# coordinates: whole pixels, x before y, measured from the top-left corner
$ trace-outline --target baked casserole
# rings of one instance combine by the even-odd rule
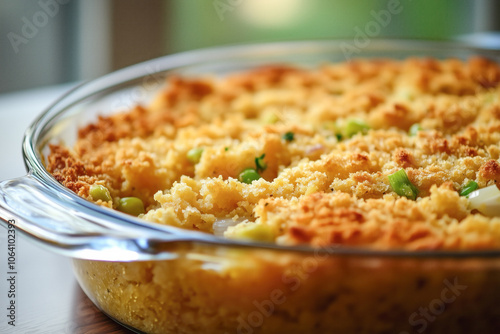
[[[84,286],[91,286],[100,307],[116,319],[142,331],[154,333],[333,333],[456,332],[487,331],[499,327],[498,291],[488,294],[474,287],[498,283],[499,271],[476,272],[474,260],[463,261],[456,276],[457,262],[421,262],[415,259],[394,263],[366,258],[351,259],[325,255],[341,248],[426,252],[435,251],[485,251],[500,248],[500,213],[496,183],[500,180],[500,65],[483,57],[472,57],[468,60],[423,58],[391,59],[360,59],[337,63],[326,63],[313,68],[273,64],[220,77],[172,75],[152,103],[100,118],[80,129],[75,147],[52,144],[46,167],[58,181],[82,197],[97,204],[138,216],[145,221],[214,234],[223,238],[283,246],[310,246],[313,255],[270,254],[264,249],[256,257],[246,258],[240,249],[212,250],[199,245],[177,251],[192,261],[149,261],[129,263],[84,261],[79,265]],[[408,301],[408,288],[415,292]],[[473,307],[479,301],[484,307]]]

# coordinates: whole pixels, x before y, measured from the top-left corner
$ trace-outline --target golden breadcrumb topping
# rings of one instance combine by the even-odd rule
[[[477,57],[464,61],[453,59],[361,60],[323,65],[313,69],[271,66],[223,77],[170,77],[167,84],[150,106],[139,105],[127,112],[99,118],[96,122],[81,129],[75,148],[52,144],[46,167],[57,180],[82,197],[108,207],[119,208],[124,197],[137,197],[144,203],[145,212],[139,216],[148,221],[224,235],[229,238],[245,238],[287,245],[306,244],[314,246],[339,245],[394,249],[428,250],[433,249],[484,249],[500,247],[500,217],[488,217],[470,209],[468,199],[458,193],[471,181],[475,181],[480,189],[500,181],[500,65],[484,58]],[[413,199],[400,195],[390,182],[389,176],[403,168],[409,181],[418,191]],[[90,188],[98,183],[109,190],[110,200],[92,196]]]

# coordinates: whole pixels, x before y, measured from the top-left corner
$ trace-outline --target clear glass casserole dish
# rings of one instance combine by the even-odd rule
[[[220,76],[268,64],[282,63],[311,67],[326,62],[338,62],[350,57],[403,59],[412,56],[429,56],[439,58],[466,58],[473,55],[483,55],[499,61],[499,53],[448,43],[373,40],[367,47],[345,50],[350,41],[313,41],[225,47],[184,53],[152,60],[108,75],[78,87],[57,101],[40,116],[26,132],[23,149],[28,175],[19,179],[5,181],[0,184],[0,216],[6,224],[9,219],[16,219],[16,228],[55,252],[73,257],[76,276],[83,290],[100,309],[115,320],[139,332],[158,333],[413,333],[471,332],[496,333],[500,327],[500,262],[500,251],[453,252],[449,251],[379,251],[342,247],[309,248],[305,247],[286,247],[225,239],[204,233],[146,222],[131,216],[87,202],[57,182],[44,166],[50,143],[74,144],[79,128],[96,120],[98,115],[115,113],[151,99],[162,87],[166,77],[173,74],[192,75],[215,74]]]

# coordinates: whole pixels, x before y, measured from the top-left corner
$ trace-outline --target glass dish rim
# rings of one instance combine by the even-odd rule
[[[225,57],[236,58],[242,55],[250,55],[254,52],[283,52],[283,49],[308,48],[313,52],[318,49],[339,48],[342,43],[352,43],[352,40],[308,40],[306,41],[295,41],[241,44],[207,48],[172,54],[133,65],[80,84],[63,95],[43,111],[27,129],[23,139],[22,152],[25,165],[29,175],[34,177],[59,199],[62,205],[71,207],[91,216],[115,224],[123,225],[136,230],[140,235],[147,230],[149,239],[152,233],[158,233],[159,239],[163,236],[176,242],[199,243],[217,246],[295,252],[302,254],[333,252],[337,255],[354,255],[366,257],[442,258],[488,258],[500,256],[500,250],[428,250],[424,251],[414,250],[379,250],[361,247],[331,246],[324,249],[307,246],[287,246],[238,240],[232,240],[206,233],[182,229],[177,227],[147,222],[138,218],[110,209],[99,206],[80,197],[61,184],[45,169],[39,149],[41,137],[52,127],[51,123],[64,113],[67,106],[61,108],[67,101],[88,88],[91,92],[73,103],[80,103],[84,98],[95,96],[98,91],[93,86],[103,85],[108,90],[152,74],[147,69],[156,68],[155,73],[159,73],[209,61],[218,61]],[[464,52],[468,52],[499,57],[500,51],[482,48],[455,41],[437,41],[385,39],[373,39],[368,46],[362,49],[361,58],[364,53],[389,49],[404,51],[455,49]]]

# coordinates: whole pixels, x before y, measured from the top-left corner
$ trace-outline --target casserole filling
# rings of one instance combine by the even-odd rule
[[[226,237],[289,245],[305,244],[320,247],[339,245],[387,249],[431,250],[436,249],[487,249],[500,247],[500,211],[495,206],[496,184],[500,179],[500,89],[500,66],[489,60],[477,57],[466,61],[413,58],[401,61],[370,59],[323,65],[311,69],[283,66],[264,67],[226,77],[171,77],[150,105],[138,105],[131,110],[106,117],[80,129],[76,146],[52,145],[46,166],[57,180],[82,197],[101,205],[139,216],[147,221],[207,232]]]

